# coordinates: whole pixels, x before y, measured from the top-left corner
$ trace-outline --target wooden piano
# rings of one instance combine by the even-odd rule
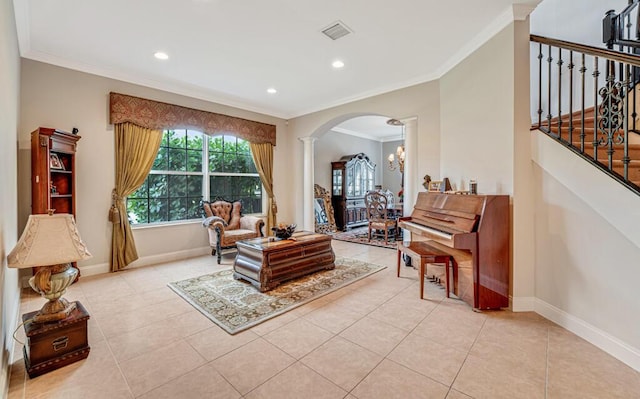
[[[460,278],[454,293],[475,309],[495,309],[509,306],[509,276],[510,264],[509,239],[510,235],[509,206],[509,195],[463,195],[432,192],[420,192],[414,209],[410,217],[399,218],[399,227],[409,230],[412,234],[412,240],[428,240],[442,250],[452,255],[458,267]]]

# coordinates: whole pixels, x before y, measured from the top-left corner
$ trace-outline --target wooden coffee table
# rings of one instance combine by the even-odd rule
[[[331,235],[302,231],[294,233],[290,239],[279,240],[272,237],[243,240],[236,242],[238,251],[233,267],[234,271],[234,278],[246,280],[263,292],[274,288],[282,282],[321,270],[329,270],[335,268],[335,256],[331,244]]]

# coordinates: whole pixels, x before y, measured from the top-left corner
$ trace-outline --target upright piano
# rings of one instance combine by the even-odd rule
[[[509,195],[466,195],[431,192],[420,192],[411,216],[399,218],[399,227],[409,230],[412,234],[412,240],[428,240],[453,257],[459,272],[459,286],[453,292],[476,309],[495,309],[509,306],[510,232],[509,209]]]

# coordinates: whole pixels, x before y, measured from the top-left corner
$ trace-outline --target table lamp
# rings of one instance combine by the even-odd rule
[[[7,258],[8,266],[14,268],[24,268],[39,267],[35,275],[29,279],[30,286],[48,301],[33,318],[34,323],[43,323],[64,320],[76,306],[76,302],[69,303],[66,299],[62,298],[68,286],[74,281],[79,271],[70,264],[93,257],[88,251],[79,234],[73,216],[69,214],[54,214],[51,210],[48,214],[30,215],[26,226],[18,242]]]

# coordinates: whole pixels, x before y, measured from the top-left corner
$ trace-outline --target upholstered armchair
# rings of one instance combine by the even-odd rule
[[[251,216],[243,216],[241,212],[241,202],[237,201],[232,203],[228,201],[218,200],[214,202],[202,201],[202,207],[205,218],[203,224],[207,229],[209,236],[209,241],[212,248],[212,256],[217,255],[217,264],[221,263],[222,250],[236,247],[236,242],[241,240],[253,238],[262,237],[262,233],[261,229],[264,224],[263,220],[257,217]]]

